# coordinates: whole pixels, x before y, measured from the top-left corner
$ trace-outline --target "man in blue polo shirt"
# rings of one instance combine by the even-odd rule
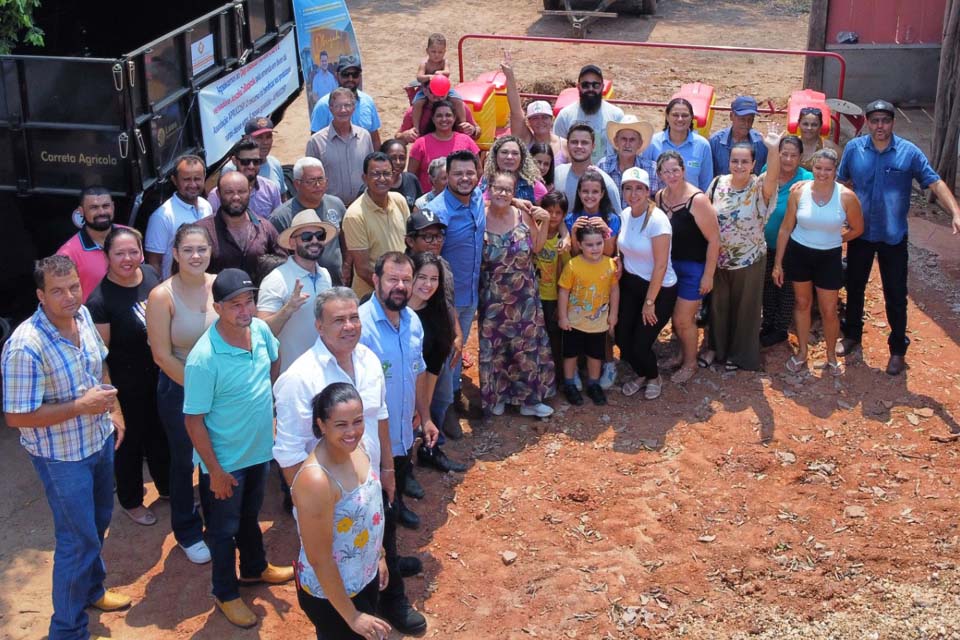
[[[433,448],[440,434],[430,418],[429,399],[417,391],[418,377],[426,372],[426,364],[423,358],[423,327],[417,314],[407,307],[413,281],[414,266],[411,258],[401,252],[386,252],[379,257],[374,267],[374,295],[358,309],[362,328],[360,342],[378,357],[382,365],[385,383],[391,447],[397,490],[392,504],[387,505],[384,544],[389,575],[388,585],[381,594],[380,611],[389,622],[407,635],[419,635],[426,630],[427,623],[423,616],[411,608],[405,596],[396,538],[396,523],[416,529],[420,523],[418,516],[404,506],[402,488],[410,468],[410,457],[415,437],[413,427],[415,412],[420,416],[424,434],[424,445]],[[381,451],[381,467],[385,466],[390,452]]]
[[[293,578],[293,567],[276,567],[267,562],[258,520],[273,447],[273,406],[272,385],[279,373],[279,344],[266,323],[256,317],[255,288],[247,273],[239,269],[225,269],[216,278],[212,287],[214,307],[220,317],[199,339],[187,358],[184,377],[184,411],[186,428],[195,449],[195,460],[201,466],[200,485],[201,502],[207,527],[205,537],[212,559],[212,590],[217,606],[233,624],[244,628],[256,625],[257,617],[240,599],[238,587],[240,583],[285,583]],[[236,552],[240,555],[240,579],[236,574]]]
[[[479,276],[486,220],[483,197],[479,187],[479,159],[469,150],[461,150],[449,155],[447,159],[447,188],[426,206],[447,228],[441,256],[448,261],[454,278],[454,297],[462,338],[462,344],[466,345],[478,304]],[[444,367],[436,389],[451,389],[451,395],[444,397],[436,393],[432,403],[433,415],[444,415],[455,399],[461,415],[469,412],[462,398],[461,385],[462,357],[458,357],[449,367]],[[442,376],[451,376],[453,384],[447,384]]]
[[[754,173],[759,175],[761,169],[767,162],[767,149],[763,142],[764,136],[753,128],[755,116],[759,114],[757,102],[752,96],[737,96],[731,104],[730,119],[732,125],[711,135],[709,140],[713,162],[713,174],[717,176],[730,173],[729,165],[730,151],[734,144],[748,142],[753,145],[755,157]]]
[[[906,368],[905,354],[910,341],[906,334],[907,317],[908,229],[907,219],[913,180],[917,180],[923,188],[931,189],[945,209],[951,213],[953,234],[960,233],[960,208],[950,189],[934,170],[923,153],[917,146],[893,133],[896,111],[892,103],[876,99],[865,108],[869,135],[856,138],[846,145],[837,174],[837,179],[852,186],[861,203],[864,219],[864,233],[847,244],[847,303],[843,338],[838,344],[837,355],[849,355],[859,349],[862,337],[865,288],[876,256],[879,263],[887,320],[891,330],[888,340],[890,356],[886,370],[889,375],[898,375]]]
[[[348,89],[353,92],[356,98],[356,106],[351,119],[352,124],[367,130],[370,134],[374,150],[379,149],[381,142],[379,131],[381,123],[378,111],[372,97],[359,89],[362,81],[362,70],[358,55],[343,55],[338,58],[337,73],[340,87]],[[315,133],[332,124],[333,118],[330,108],[329,93],[318,98],[311,114],[311,133]]]

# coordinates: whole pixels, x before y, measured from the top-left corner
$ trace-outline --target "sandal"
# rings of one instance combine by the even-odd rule
[[[671,376],[671,382],[675,384],[682,384],[687,382],[696,374],[696,367],[683,366]]]
[[[726,362],[724,365],[724,370],[728,372],[734,372],[739,370],[740,369],[739,365],[736,364],[732,362]]]
[[[807,359],[800,360],[793,354],[788,360],[784,367],[790,372],[793,373],[799,373],[805,369],[807,365]]]
[[[844,371],[843,366],[838,362],[833,362],[827,361],[822,365],[818,366],[818,368],[822,369],[834,377],[838,377],[843,375]]]
[[[472,367],[475,363],[475,362],[472,356],[468,355],[469,352],[463,351],[461,356],[462,360],[462,369],[468,369]]]
[[[698,355],[697,360],[699,368],[707,368],[711,367],[714,362],[716,355],[714,351],[705,351]]]
[[[630,397],[636,394],[646,386],[646,379],[639,377],[637,377],[625,383],[622,387],[622,394],[627,397]]]
[[[645,392],[645,396],[646,400],[654,400],[660,397],[662,389],[662,379],[659,375],[656,379],[647,381]]]

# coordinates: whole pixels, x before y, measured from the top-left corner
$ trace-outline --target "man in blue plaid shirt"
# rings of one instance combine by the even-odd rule
[[[49,629],[49,640],[82,639],[88,638],[86,606],[111,611],[129,606],[130,598],[104,589],[105,568],[100,551],[113,511],[113,452],[124,436],[121,425],[115,429],[109,414],[118,392],[105,381],[107,350],[82,302],[82,292],[76,265],[66,256],[54,255],[38,262],[34,272],[40,304],[38,310],[15,330],[2,352],[3,406],[7,426],[20,429],[21,444],[27,451],[44,487],[53,516],[56,542],[53,575],[53,613]]]

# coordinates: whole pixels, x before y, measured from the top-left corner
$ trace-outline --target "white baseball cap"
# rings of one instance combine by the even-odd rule
[[[624,171],[621,178],[621,186],[629,182],[639,182],[650,188],[650,179],[647,171],[638,167],[631,167]]]
[[[540,100],[529,103],[526,110],[526,114],[527,118],[538,115],[547,115],[553,117],[553,110],[548,102],[541,100]]]

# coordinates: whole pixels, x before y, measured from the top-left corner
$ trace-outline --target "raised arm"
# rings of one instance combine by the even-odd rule
[[[508,51],[504,50],[500,68],[505,76],[508,102],[510,111],[510,132],[528,145],[532,139],[532,135],[527,125],[513,69],[511,55]]]
[[[762,189],[764,202],[767,203],[778,193],[779,166],[780,162],[778,148],[781,135],[777,126],[772,123],[769,131],[764,139],[764,143],[767,149],[767,169],[763,177]]]

